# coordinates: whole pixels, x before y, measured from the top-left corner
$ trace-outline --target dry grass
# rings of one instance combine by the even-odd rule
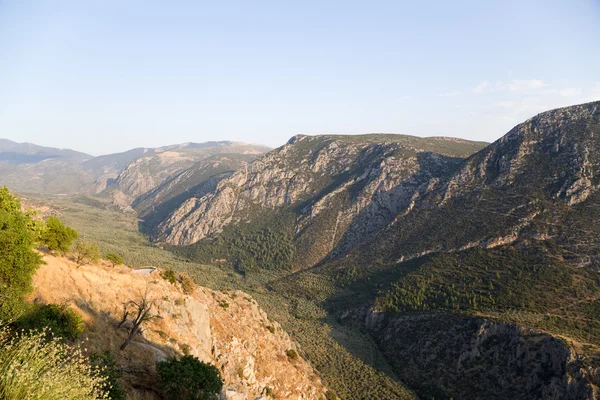
[[[158,271],[150,275],[137,275],[130,268],[119,266],[112,268],[108,262],[78,267],[71,260],[45,255],[45,263],[34,277],[35,293],[32,300],[47,303],[67,303],[82,315],[87,327],[83,337],[90,352],[111,351],[119,365],[125,365],[128,371],[123,378],[123,385],[133,399],[155,399],[153,392],[133,388],[136,386],[153,386],[156,382],[154,366],[157,361],[171,355],[182,354],[185,349],[202,360],[216,364],[222,373],[227,385],[248,393],[250,398],[259,397],[266,387],[271,388],[278,399],[320,399],[325,390],[307,362],[301,359],[291,364],[285,355],[285,351],[296,346],[276,323],[272,322],[251,297],[242,292],[219,292],[200,287],[191,295],[185,295],[179,284],[174,285],[160,278]],[[142,337],[138,337],[123,351],[118,350],[128,334],[125,329],[117,330],[115,326],[123,315],[123,304],[143,294],[147,290],[156,303],[154,312],[161,317],[149,322]],[[268,327],[275,327],[272,332]]]

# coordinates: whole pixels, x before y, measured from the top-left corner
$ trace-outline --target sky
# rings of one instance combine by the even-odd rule
[[[122,151],[132,148],[214,140],[233,140],[279,146],[296,134],[400,133],[421,136],[449,136],[493,142],[517,124],[544,110],[600,99],[600,0],[406,1],[327,1],[277,1],[39,0],[0,0],[0,138],[77,150],[96,155]]]

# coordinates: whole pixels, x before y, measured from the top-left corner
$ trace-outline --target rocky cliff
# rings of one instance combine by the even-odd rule
[[[285,352],[298,347],[276,322],[272,321],[250,296],[240,291],[220,292],[198,287],[193,294],[185,295],[179,286],[170,283],[151,270],[133,271],[126,267],[111,268],[107,264],[78,267],[69,260],[45,255],[45,263],[34,277],[35,292],[32,299],[37,302],[67,303],[83,316],[87,327],[83,340],[89,351],[111,350],[124,374],[123,383],[132,398],[155,399],[152,387],[156,380],[154,367],[157,361],[169,356],[188,352],[207,362],[214,363],[219,369],[226,383],[222,398],[231,399],[321,399],[326,390],[309,364],[301,358],[291,360]],[[153,311],[159,318],[152,320],[145,328],[142,336],[135,339],[125,351],[118,351],[126,336],[126,331],[115,327],[122,316],[124,303],[145,293],[156,303]]]
[[[600,288],[598,270],[600,263],[600,226],[594,222],[600,218],[600,140],[600,101],[541,113],[519,125],[495,143],[478,150],[472,143],[393,136],[339,137],[297,137],[220,182],[211,192],[187,200],[154,230],[155,238],[179,245],[175,250],[200,261],[230,263],[237,271],[259,275],[272,290],[292,301],[301,298],[337,317],[369,305],[384,313],[376,325],[364,315],[360,324],[347,316],[340,321],[362,328],[366,324],[400,379],[425,397],[478,399],[489,398],[590,399],[598,397]],[[291,271],[272,278],[269,269],[286,269],[286,263]],[[276,253],[279,263],[268,257]]]
[[[450,314],[437,314],[389,317],[368,308],[346,313],[343,318],[347,322],[366,328],[375,335],[383,352],[392,363],[399,376],[423,397],[473,399],[506,399],[591,400],[600,397],[600,368],[587,365],[575,343],[543,332],[522,328],[515,324]]]
[[[496,142],[464,161],[457,170],[443,179],[432,183],[425,191],[420,191],[412,208],[407,213],[401,213],[374,239],[375,247],[366,244],[365,248],[357,249],[357,253],[369,249],[392,260],[402,261],[439,251],[457,251],[478,246],[490,248],[515,242],[520,238],[548,238],[561,236],[561,227],[567,227],[563,220],[573,207],[593,197],[600,186],[598,171],[600,167],[600,103],[596,102],[544,112],[517,126]]]

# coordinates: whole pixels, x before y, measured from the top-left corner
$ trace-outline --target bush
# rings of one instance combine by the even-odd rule
[[[112,267],[114,267],[124,263],[124,259],[119,254],[113,253],[109,253],[105,255],[105,259],[112,263]]]
[[[55,251],[60,253],[64,253],[68,252],[74,240],[77,239],[78,235],[77,231],[63,224],[59,218],[52,216],[47,218],[45,226],[42,230],[40,237],[41,243],[47,246],[50,251]]]
[[[328,390],[325,394],[325,399],[328,400],[336,400],[339,398],[330,390]]]
[[[197,286],[197,285],[193,278],[188,274],[184,272],[183,272],[179,274],[179,280],[182,286],[182,287],[184,294],[189,295],[193,294]]]
[[[293,349],[290,349],[286,351],[286,355],[291,359],[293,360],[297,360],[299,357],[297,352]]]
[[[119,369],[110,352],[108,350],[102,353],[95,353],[90,356],[90,362],[94,369],[95,375],[102,378],[104,383],[101,387],[103,391],[107,394],[109,399],[114,400],[126,400],[126,392],[120,387],[119,380],[122,376],[122,374]]]
[[[160,276],[164,279],[168,281],[172,284],[176,284],[177,281],[175,272],[171,269],[167,269],[169,270],[162,271],[160,274]]]
[[[223,386],[223,381],[218,370],[215,366],[204,363],[194,357],[189,355],[184,355],[181,359],[171,358],[157,363],[157,369],[160,379],[159,387],[165,394],[167,398],[183,400],[210,399],[220,392]]]
[[[107,399],[107,395],[103,392],[106,382],[105,378],[96,375],[91,366],[78,348],[69,346],[57,339],[46,340],[49,335],[47,332],[30,333],[11,337],[8,328],[0,328],[0,398],[4,400],[40,399],[49,400],[84,400]]]
[[[91,263],[96,263],[100,258],[101,254],[98,246],[95,242],[91,242],[82,240],[78,240],[75,244],[74,248],[75,258],[76,262],[78,266],[85,265]]]
[[[65,305],[48,304],[46,305],[35,305],[33,309],[16,320],[13,325],[16,329],[29,331],[36,330],[42,330],[49,328],[55,337],[59,337],[67,339],[75,339],[81,335],[85,330],[85,326],[81,317],[69,307]]]
[[[21,207],[19,201],[9,193],[8,188],[0,188],[0,319],[10,320],[16,317],[24,311],[26,307],[24,296],[32,290],[32,277],[36,270],[42,262],[40,256],[33,251],[33,233],[29,228],[31,220],[28,216],[21,212]]]

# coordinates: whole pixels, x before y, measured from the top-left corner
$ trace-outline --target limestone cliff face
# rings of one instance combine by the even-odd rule
[[[546,399],[576,400],[595,399],[600,395],[599,387],[600,369],[589,368],[579,355],[576,347],[565,340],[544,333],[522,328],[514,324],[493,322],[485,319],[446,314],[435,314],[392,317],[369,309],[347,312],[343,318],[348,323],[352,323],[366,328],[374,334],[382,350],[402,380],[416,389],[424,397],[472,399]]]
[[[341,243],[345,247],[351,246],[362,237],[376,231],[394,218],[398,212],[410,208],[415,196],[429,185],[430,181],[457,168],[464,157],[481,148],[483,144],[444,138],[431,138],[425,139],[400,135],[364,135],[360,136],[296,136],[285,145],[265,155],[218,184],[215,190],[207,194],[189,199],[171,213],[154,231],[155,239],[178,245],[190,244],[216,233],[231,223],[250,219],[260,211],[284,207],[294,207],[297,213],[296,231],[299,237],[306,233],[306,240],[310,240],[308,233],[316,229],[327,239],[320,241],[323,248],[319,252],[321,257]]]
[[[134,398],[155,398],[150,389],[156,380],[154,367],[157,361],[169,356],[188,352],[218,367],[226,383],[223,398],[249,399],[253,400],[269,393],[279,399],[322,399],[325,389],[309,364],[301,358],[292,361],[285,352],[297,346],[276,322],[271,321],[250,296],[240,291],[223,293],[200,287],[191,295],[184,295],[180,288],[162,279],[157,272],[138,274],[125,267],[110,268],[106,265],[76,267],[73,263],[63,258],[45,256],[46,265],[41,267],[34,279],[35,288],[34,300],[39,302],[68,303],[83,315],[87,326],[85,346],[92,351],[111,350],[125,374],[122,382]],[[122,318],[123,304],[145,293],[155,301],[154,313],[159,316],[146,326],[142,335],[133,341],[124,352],[117,349],[126,337],[125,329],[116,329],[116,322]]]

